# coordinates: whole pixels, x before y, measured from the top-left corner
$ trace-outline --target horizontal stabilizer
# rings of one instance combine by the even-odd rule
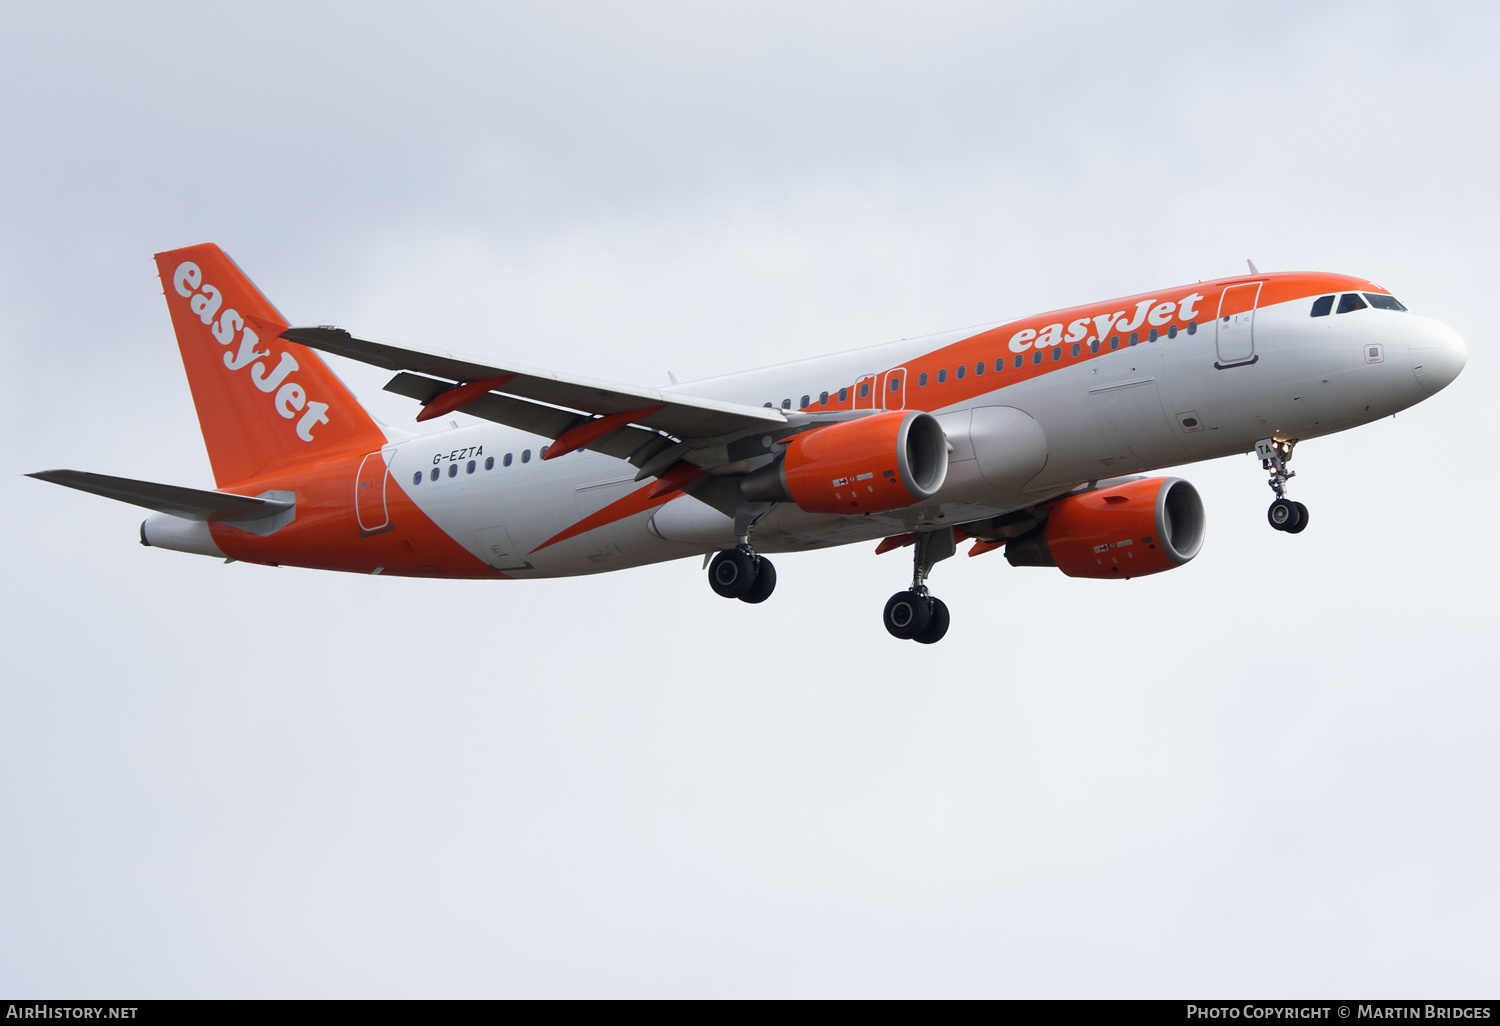
[[[274,515],[292,508],[293,502],[176,486],[70,470],[51,470],[26,475],[34,478],[129,503],[189,520],[229,522],[251,520]]]

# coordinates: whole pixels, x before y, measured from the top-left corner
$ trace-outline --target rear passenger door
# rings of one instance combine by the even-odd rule
[[[355,503],[357,523],[361,534],[376,534],[391,528],[386,496],[388,473],[385,451],[371,452],[363,458],[357,473]]]

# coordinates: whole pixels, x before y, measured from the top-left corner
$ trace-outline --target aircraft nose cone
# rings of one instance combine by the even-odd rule
[[[1461,336],[1446,325],[1433,321],[1426,325],[1420,337],[1413,341],[1411,349],[1413,372],[1420,387],[1429,394],[1435,394],[1456,379],[1467,363],[1467,348]]]

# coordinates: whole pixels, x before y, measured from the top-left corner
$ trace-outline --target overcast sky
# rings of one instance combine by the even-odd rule
[[[0,5],[0,341],[4,355],[2,503],[10,552],[0,629],[0,993],[41,997],[558,995],[1494,996],[1500,980],[1500,754],[1496,753],[1495,352],[1500,19],[1493,4],[1032,5],[832,4],[237,5],[231,13],[183,3]],[[873,546],[778,557],[778,593],[758,608],[716,598],[694,559],[595,578],[522,583],[409,581],[222,563],[137,545],[139,510],[20,477],[60,466],[210,488],[212,481],[151,254],[208,240],[222,244],[291,319],[651,386],[1228,274],[1313,268],[1367,276],[1465,335],[1471,357],[1456,384],[1406,414],[1298,448],[1291,494],[1312,510],[1301,536],[1270,531],[1263,471],[1249,455],[1184,468],[1209,507],[1208,545],[1188,567],[1131,583],[1080,581],[992,556],[941,563],[931,584],[952,608],[953,630],[934,648],[894,642],[879,625],[883,601],[910,579],[906,553],[874,557]],[[377,414],[410,429],[414,406],[379,390],[385,375],[336,365]]]

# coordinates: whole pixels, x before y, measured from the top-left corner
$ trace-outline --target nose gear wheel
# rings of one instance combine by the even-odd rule
[[[1306,506],[1300,502],[1284,499],[1276,499],[1268,510],[1268,521],[1274,529],[1294,534],[1299,533],[1307,527],[1308,513]]]
[[[1280,531],[1286,531],[1294,528],[1299,524],[1300,516],[1295,503],[1283,498],[1277,498],[1270,506],[1267,513],[1268,521],[1273,529]]]

